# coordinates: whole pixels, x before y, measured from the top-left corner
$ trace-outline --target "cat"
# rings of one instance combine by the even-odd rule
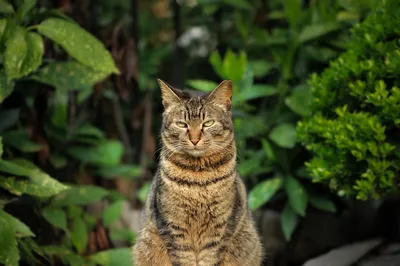
[[[224,80],[210,93],[177,89],[158,79],[164,108],[161,134],[162,146],[159,165],[148,194],[142,217],[142,226],[133,249],[134,266],[260,266],[263,258],[263,249],[250,212],[247,206],[247,199],[245,186],[236,170],[236,149],[231,109],[232,95],[232,81]]]

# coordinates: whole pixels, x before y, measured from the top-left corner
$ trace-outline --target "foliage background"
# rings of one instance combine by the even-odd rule
[[[331,212],[346,205],[345,201],[333,193],[325,185],[315,184],[303,165],[311,156],[298,142],[296,125],[299,120],[310,115],[313,96],[307,81],[310,74],[319,73],[348,48],[351,27],[365,18],[378,2],[373,0],[328,0],[324,1],[276,0],[226,0],[222,1],[206,0],[125,0],[103,1],[77,0],[48,1],[20,0],[10,1],[0,0],[0,48],[1,54],[0,85],[0,173],[0,225],[0,262],[9,265],[72,265],[131,265],[128,246],[134,242],[135,234],[120,219],[124,211],[141,208],[156,166],[159,143],[158,136],[162,109],[156,78],[160,78],[177,87],[188,87],[207,91],[212,89],[223,79],[232,79],[234,88],[233,109],[239,155],[239,171],[249,189],[249,205],[252,210],[267,207],[281,212],[281,228],[287,241],[296,241],[294,232],[310,208]]]

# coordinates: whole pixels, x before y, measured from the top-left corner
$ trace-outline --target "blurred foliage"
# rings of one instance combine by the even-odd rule
[[[282,227],[286,240],[290,239],[301,217],[306,216],[309,205],[324,211],[334,212],[336,207],[326,189],[313,183],[304,166],[309,154],[298,142],[299,138],[304,142],[313,135],[295,131],[297,122],[304,117],[306,123],[317,110],[312,97],[331,99],[312,90],[317,84],[306,82],[310,73],[319,73],[348,48],[349,29],[364,18],[375,5],[376,0],[329,0],[325,1],[277,0],[188,0],[172,1],[164,0],[64,1],[32,0],[0,0],[0,263],[8,265],[131,265],[129,246],[136,238],[127,225],[121,225],[121,215],[127,204],[139,209],[147,195],[157,160],[156,142],[159,132],[162,107],[156,81],[157,76],[176,86],[184,85],[204,91],[212,90],[222,79],[232,79],[234,88],[233,111],[239,157],[239,172],[250,189],[249,205],[252,210],[267,206],[282,211]],[[395,42],[391,45],[382,44],[370,53],[378,58],[377,48],[393,53],[389,58],[396,64]],[[389,77],[389,69],[381,69],[384,87],[393,87],[395,78]],[[321,119],[332,118],[332,102],[320,114]],[[389,117],[380,117],[375,120],[385,126],[391,121]],[[358,94],[342,95],[344,102]],[[328,78],[320,78],[322,84],[331,84]],[[341,69],[339,73],[349,73],[349,67]],[[330,92],[325,85],[318,85],[324,87],[318,90]],[[349,110],[359,110],[357,106],[348,106]],[[360,62],[350,60],[355,67]],[[366,82],[360,75],[354,78]],[[343,84],[351,79],[344,77]],[[389,110],[380,113],[390,114]]]
[[[113,223],[121,216],[123,196],[117,192],[90,185],[75,185],[70,183],[81,184],[82,180],[64,180],[69,184],[63,184],[39,168],[45,168],[48,172],[65,171],[69,165],[79,166],[81,175],[100,174],[106,177],[123,176],[130,178],[140,174],[140,169],[134,165],[121,164],[123,146],[120,141],[107,139],[103,131],[93,125],[87,120],[68,121],[68,98],[71,93],[77,93],[78,102],[82,103],[92,92],[93,85],[103,80],[111,74],[119,72],[111,55],[99,40],[57,10],[37,8],[35,0],[23,0],[18,4],[1,1],[0,10],[3,16],[0,20],[1,36],[0,100],[2,104],[0,112],[0,192],[1,196],[0,207],[0,262],[7,266],[20,265],[20,260],[31,265],[38,263],[42,266],[45,261],[54,263],[54,255],[67,265],[111,265],[107,257],[122,260],[113,263],[120,265],[129,265],[130,249],[115,249],[85,256],[90,233],[100,220],[108,230],[118,232],[119,228],[114,228]],[[83,207],[103,199],[107,198],[110,204],[99,217],[84,211]],[[50,225],[56,229],[54,237],[61,239],[58,245],[45,245],[42,231]],[[21,220],[12,215],[19,206],[37,216],[39,225],[27,214],[21,216]],[[37,96],[40,92],[46,94],[45,102],[40,103],[48,107],[41,115],[37,110]],[[65,60],[48,56],[53,48],[58,50]],[[129,237],[129,232],[121,235],[114,234],[117,239]],[[13,95],[19,95],[20,99],[7,101]],[[45,50],[50,39],[52,47]]]
[[[272,206],[280,206],[283,202],[282,228],[286,239],[290,240],[300,217],[305,216],[309,205],[324,211],[334,212],[336,208],[328,192],[315,189],[303,166],[308,154],[297,142],[296,123],[303,117],[308,116],[311,112],[312,95],[307,80],[309,74],[320,71],[347,48],[349,28],[364,17],[374,5],[373,1],[337,1],[311,1],[306,5],[296,0],[287,1],[226,1],[226,15],[220,10],[221,6],[212,1],[199,2],[204,13],[218,14],[220,25],[226,25],[217,42],[219,51],[213,51],[208,60],[219,79],[231,79],[233,83],[233,109],[236,137],[239,153],[239,172],[251,189],[249,193],[249,207],[254,210],[268,203]],[[203,79],[197,74],[196,79],[186,82],[193,88],[208,91],[217,85],[215,80]],[[211,32],[216,32],[213,25],[209,25]],[[269,10],[265,15],[260,9]]]
[[[355,25],[351,41],[348,46],[349,50],[331,63],[329,68],[319,75],[313,75],[310,79],[310,84],[314,98],[312,105],[312,116],[308,117],[298,125],[299,138],[314,155],[313,159],[306,165],[315,182],[326,182],[342,196],[355,196],[359,199],[377,198],[398,191],[400,182],[400,144],[399,140],[400,132],[400,81],[398,75],[400,71],[400,42],[399,33],[400,5],[398,1],[387,0],[378,8],[363,23]]]

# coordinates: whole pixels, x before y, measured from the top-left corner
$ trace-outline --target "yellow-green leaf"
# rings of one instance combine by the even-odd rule
[[[72,187],[56,196],[53,201],[51,205],[62,207],[60,206],[77,205],[85,205],[93,203],[98,201],[102,199],[110,193],[101,187],[91,186],[80,186],[78,187]]]
[[[119,248],[117,249],[111,249],[104,251],[99,252],[94,254],[89,257],[90,261],[102,266],[130,266],[134,263],[132,263],[131,250],[128,248]]]
[[[5,38],[7,25],[8,22],[7,19],[0,19],[0,44],[4,43],[3,42],[3,38]]]
[[[101,81],[107,77],[108,73],[99,71],[86,66],[74,61],[69,61],[65,62],[59,62],[51,63],[42,68],[36,73],[31,78],[38,81],[52,86],[65,92],[75,90],[90,90],[93,85]]]
[[[197,90],[203,91],[205,92],[209,92],[216,88],[218,85],[218,84],[212,81],[206,80],[189,80],[188,83],[191,87]]]
[[[283,124],[278,125],[274,128],[272,130],[269,136],[271,140],[281,147],[286,148],[293,148],[295,145],[297,140],[296,133],[296,127],[292,124],[287,123],[283,123]]]
[[[18,219],[7,213],[2,210],[0,210],[0,216],[4,215],[2,216],[8,217],[9,221],[13,226],[16,237],[32,237],[36,235],[30,230],[30,228]]]
[[[278,191],[282,184],[282,177],[278,176],[273,178],[265,180],[258,184],[249,192],[248,203],[250,210],[254,210],[260,207],[264,204],[268,202],[275,194]]]
[[[73,57],[81,63],[98,71],[106,73],[119,73],[119,72],[111,55],[106,49],[103,44],[90,33],[78,26],[80,25],[58,18],[49,18],[42,22],[38,27],[38,31],[61,46]]]
[[[41,63],[44,50],[43,42],[41,37],[38,33],[27,32],[24,28],[16,26],[10,36],[6,41],[6,48],[4,54],[4,62],[5,72],[9,80],[22,77],[30,73],[38,67]]]
[[[14,82],[8,79],[6,75],[5,75],[3,71],[0,71],[0,104],[2,103],[4,99],[8,97],[10,95],[14,88]]]
[[[337,30],[340,29],[341,25],[335,22],[327,22],[325,23],[321,23],[317,24],[309,25],[303,28],[303,29],[300,33],[299,38],[299,42],[301,43],[309,41],[323,36],[324,35]]]
[[[17,246],[16,236],[15,231],[15,227],[8,214],[1,210],[0,213],[0,264],[8,266],[17,266],[19,261],[19,252]]]
[[[81,253],[85,250],[88,240],[88,233],[85,222],[84,222],[82,218],[78,216],[77,218],[76,216],[72,223],[72,227],[70,232],[71,234],[71,239],[73,244],[78,251],[80,253]]]
[[[5,0],[0,0],[0,13],[9,14],[9,13],[13,13],[14,11],[14,9],[12,5]]]
[[[42,38],[39,34],[32,32],[28,32],[25,36],[26,42],[28,46],[27,54],[25,58],[22,66],[22,70],[21,70],[23,75],[26,75],[37,69],[42,62],[42,59],[44,51],[44,46]]]
[[[4,66],[6,75],[10,79],[18,78],[22,76],[22,66],[25,58],[27,54],[28,46],[25,37],[26,30],[21,27],[16,27],[10,37],[5,41],[6,48],[4,54]]]
[[[51,224],[55,227],[58,228],[62,229],[65,231],[67,231],[67,218],[65,212],[65,211],[60,208],[54,208],[48,207],[43,210],[43,217]]]
[[[37,152],[43,149],[43,147],[41,144],[31,141],[25,128],[22,130],[16,130],[8,131],[3,134],[3,142],[8,145],[12,146],[14,148],[24,152]]]
[[[106,166],[116,166],[121,160],[123,153],[123,147],[120,141],[114,140],[108,140],[102,142],[98,145],[94,147],[73,147],[68,150],[68,153],[75,158],[82,161],[82,162]]]
[[[32,195],[40,197],[48,197],[53,196],[69,188],[56,180],[52,178],[46,173],[42,171],[32,163],[23,159],[16,159],[12,161],[8,161],[0,160],[0,171],[5,173],[9,173],[11,176],[8,177],[0,176],[0,186],[8,190],[12,193],[17,195],[26,194]],[[23,176],[21,177],[15,177],[17,176]]]
[[[117,201],[109,205],[103,212],[102,217],[103,225],[106,227],[110,226],[113,223],[118,220],[121,215],[122,212],[123,202],[122,200],[118,201]]]

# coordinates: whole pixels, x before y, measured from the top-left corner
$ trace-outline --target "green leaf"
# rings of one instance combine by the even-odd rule
[[[27,32],[25,36],[25,38],[28,48],[22,67],[22,73],[24,76],[30,73],[38,68],[42,62],[42,58],[44,53],[44,46],[42,38],[39,34],[32,32]]]
[[[53,206],[57,206],[62,207],[60,206],[79,205],[86,205],[100,201],[102,199],[110,193],[101,187],[91,186],[80,186],[78,187],[72,187],[60,194],[55,197],[52,203]]]
[[[300,0],[285,0],[283,1],[282,1],[284,5],[284,9],[285,15],[288,21],[292,27],[296,28],[298,25],[303,15],[301,7],[302,1]]]
[[[292,209],[288,203],[287,202],[284,209],[281,214],[281,227],[284,234],[286,240],[289,241],[298,223],[298,217],[294,211]]]
[[[11,220],[10,221],[9,215],[2,210],[0,210],[0,263],[4,263],[4,265],[9,266],[17,266],[20,258],[16,240],[15,227]]]
[[[302,43],[316,39],[321,37],[327,34],[337,30],[341,28],[341,25],[335,22],[324,22],[326,23],[321,23],[317,24],[309,25],[303,28],[299,36],[299,42]]]
[[[245,101],[252,100],[258,98],[270,96],[278,93],[279,91],[276,87],[268,85],[255,84],[250,87],[239,91],[239,95],[238,95],[232,99],[235,101]]]
[[[9,221],[12,225],[14,229],[14,233],[17,235],[15,236],[21,238],[24,237],[34,237],[35,235],[30,229],[30,228],[18,219],[10,215],[2,210],[0,210],[0,216],[4,216],[8,217]]]
[[[136,237],[136,233],[128,229],[122,228],[110,228],[110,236],[111,240],[116,241],[126,241],[131,244],[135,243]]]
[[[1,158],[1,157],[3,153],[3,145],[2,138],[0,135],[0,160]]]
[[[104,266],[132,266],[131,248],[117,248],[99,252],[90,256],[90,261],[94,262],[99,265]]]
[[[124,164],[119,164],[119,165],[107,167],[108,166],[101,167],[93,172],[96,174],[105,178],[110,178],[119,177],[123,178],[130,179],[141,176],[142,172],[141,166]]]
[[[2,47],[3,43],[3,39],[5,39],[7,34],[6,33],[8,22],[8,20],[4,18],[2,19],[0,19],[0,44]]]
[[[218,84],[212,81],[204,80],[191,80],[187,82],[192,88],[205,92],[209,92],[216,88],[218,85]]]
[[[10,79],[18,78],[23,76],[22,71],[22,65],[27,53],[28,48],[25,36],[26,31],[21,27],[16,27],[13,31],[11,35],[5,42],[6,48],[4,54],[4,66],[6,75]]]
[[[40,35],[36,33],[31,32],[27,32],[24,28],[19,27],[15,27],[10,37],[6,42],[6,48],[4,54],[4,61],[5,72],[9,80],[22,77],[27,75],[37,68],[41,64],[44,51],[43,41]]]
[[[12,5],[5,0],[0,0],[0,13],[6,14],[13,13],[14,13],[14,9]]]
[[[139,200],[143,203],[145,202],[151,186],[151,183],[150,182],[146,182],[146,183],[142,185],[142,186],[138,191],[137,196]]]
[[[239,82],[243,77],[245,73],[247,66],[247,57],[246,52],[242,51],[237,55],[229,49],[225,55],[224,59],[222,63],[222,71],[224,75],[223,77],[227,79],[230,79],[235,82]]]
[[[263,149],[268,160],[269,159],[271,161],[275,161],[276,159],[276,158],[275,154],[271,145],[267,139],[263,139],[261,140],[263,148]]]
[[[105,79],[109,75],[107,72],[103,72],[93,69],[74,61],[67,61],[65,62],[57,62],[51,63],[42,68],[34,75],[31,78],[42,83],[44,83],[59,89],[64,92],[78,90],[89,90],[97,83]]]
[[[12,193],[16,195],[27,194],[36,196],[41,197],[49,197],[57,194],[69,188],[56,180],[52,178],[47,174],[43,172],[32,163],[23,159],[14,159],[16,160],[8,161],[0,160],[0,171],[6,173],[19,176],[28,177],[28,179],[24,178],[14,177],[16,176],[8,177],[4,177],[0,176],[0,186],[8,190]]]
[[[293,148],[295,145],[297,140],[296,137],[296,128],[293,124],[285,123],[284,123],[277,126],[270,132],[269,137],[269,138],[279,146],[285,148]]]
[[[310,114],[311,112],[311,108],[310,108],[313,100],[311,92],[309,87],[305,85],[301,85],[293,89],[292,94],[285,99],[285,104],[296,113],[302,116],[306,116]]]
[[[285,189],[288,196],[290,207],[298,214],[305,217],[307,206],[308,201],[308,197],[307,193],[304,188],[298,180],[292,177],[288,177],[286,178]]]
[[[210,56],[209,61],[212,66],[214,71],[221,77],[224,78],[224,76],[222,64],[222,59],[218,51],[213,51]]]
[[[51,154],[49,158],[50,163],[57,169],[59,169],[65,167],[67,164],[67,158],[62,155],[55,153],[56,154]]]
[[[88,136],[99,139],[103,139],[104,137],[104,132],[100,130],[100,129],[89,124],[84,124],[80,126],[74,131],[75,136],[76,135],[81,136]]]
[[[98,146],[89,148],[85,147],[73,147],[68,150],[68,153],[73,157],[85,163],[96,164],[100,165],[113,166],[118,165],[121,160],[123,153],[123,147],[120,141],[114,140],[110,140],[100,143]]]
[[[43,149],[42,145],[37,143],[30,140],[28,135],[26,129],[21,129],[23,130],[18,130],[8,131],[5,133],[3,133],[3,137],[4,143],[13,147],[14,148],[19,150],[23,152],[37,152]]]
[[[57,256],[62,259],[62,261],[68,265],[75,266],[84,266],[85,262],[82,257],[73,253],[70,249],[60,246],[56,246],[51,245],[47,246],[42,246],[41,248],[45,254],[49,255],[50,256]]]
[[[124,201],[120,200],[122,201],[117,201],[111,204],[103,211],[102,218],[103,225],[106,227],[110,226],[113,223],[118,220],[121,215]]]
[[[265,59],[263,60],[253,60],[248,62],[250,67],[254,74],[254,77],[260,78],[265,76],[270,72],[273,67],[271,63],[270,63]]]
[[[14,82],[9,79],[3,72],[4,71],[0,71],[0,105],[4,100],[4,99],[8,97],[12,92],[14,88]]]
[[[336,212],[336,207],[334,203],[329,199],[326,197],[318,196],[314,195],[310,195],[309,201],[310,199],[310,204],[314,206],[316,208],[324,211],[331,212]]]
[[[282,177],[278,176],[273,178],[265,180],[260,183],[259,183],[249,192],[248,203],[250,209],[253,210],[257,209],[269,201],[275,194],[280,188],[282,184]]]
[[[57,18],[49,18],[42,22],[38,27],[38,31],[61,46],[73,57],[82,64],[104,73],[115,73],[119,74],[119,72],[110,53],[105,49],[104,45],[91,34],[80,27],[76,24]]]
[[[53,111],[51,119],[52,124],[57,127],[62,128],[66,127],[67,126],[68,106],[69,93],[65,90],[64,89],[56,88],[55,92],[54,93],[54,101],[55,105]]]
[[[81,217],[75,217],[75,218],[72,222],[72,227],[70,232],[71,234],[71,239],[73,244],[77,250],[80,254],[84,251],[87,245],[88,241],[88,232],[85,223]]]
[[[34,6],[36,5],[37,1],[38,0],[23,0],[21,5],[20,3],[17,11],[19,19],[24,19],[25,17]]]
[[[64,210],[57,208],[48,207],[44,209],[42,213],[43,217],[52,225],[57,228],[63,229],[64,231],[68,231],[67,226],[67,218]]]

